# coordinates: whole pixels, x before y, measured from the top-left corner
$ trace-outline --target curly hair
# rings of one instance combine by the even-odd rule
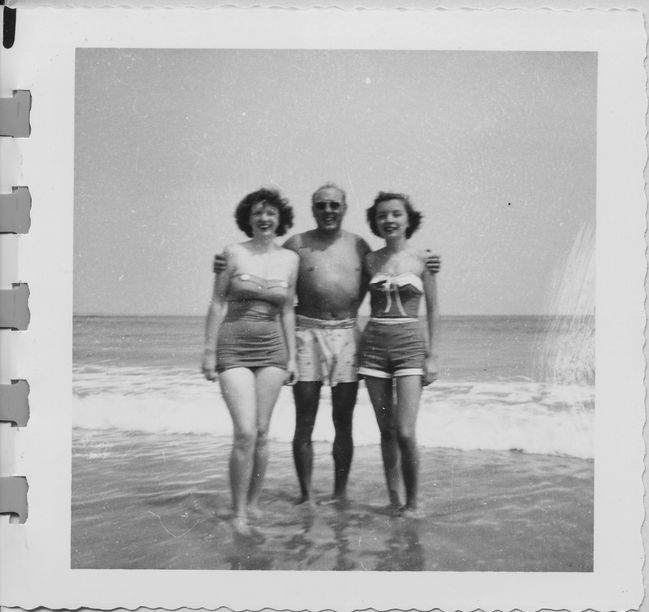
[[[235,211],[235,219],[238,227],[242,231],[249,237],[253,237],[253,232],[250,223],[250,214],[253,206],[259,203],[263,203],[268,206],[274,207],[279,212],[279,223],[276,234],[280,236],[284,235],[293,225],[293,209],[288,203],[287,199],[283,198],[277,190],[265,188],[261,188],[248,194],[238,204]]]
[[[381,191],[376,197],[372,206],[367,209],[366,214],[367,220],[370,226],[371,232],[381,238],[376,221],[377,208],[380,203],[391,200],[398,200],[403,202],[408,218],[408,226],[406,230],[406,238],[410,238],[412,235],[420,226],[423,215],[414,208],[408,196],[402,193],[386,192]]]

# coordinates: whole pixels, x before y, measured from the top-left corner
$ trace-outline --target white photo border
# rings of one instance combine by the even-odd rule
[[[33,95],[32,136],[21,143],[22,184],[29,185],[33,200],[32,229],[19,243],[19,277],[30,284],[32,323],[15,343],[14,371],[31,383],[31,421],[16,437],[16,470],[29,479],[29,517],[25,525],[0,524],[3,605],[33,608],[189,607],[247,609],[445,609],[626,609],[639,607],[643,592],[641,571],[644,554],[640,533],[643,517],[644,330],[645,206],[643,171],[645,164],[645,34],[640,11],[491,10],[377,11],[236,9],[188,10],[66,9],[21,10],[14,48],[3,57],[2,96],[14,89],[29,89]],[[261,572],[146,570],[70,570],[70,509],[72,285],[75,49],[79,47],[524,50],[589,51],[598,53],[597,186],[597,386],[595,460],[595,563],[593,573],[421,572]]]

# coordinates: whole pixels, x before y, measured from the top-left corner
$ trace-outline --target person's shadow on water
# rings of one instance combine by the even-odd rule
[[[351,552],[349,542],[349,538],[347,534],[350,524],[350,516],[344,511],[339,513],[336,520],[331,525],[336,545],[337,553],[334,567],[332,569],[336,571],[355,570],[357,564],[350,558]]]
[[[309,536],[309,533],[313,527],[315,519],[313,513],[308,511],[302,513],[296,525],[292,522],[286,527],[298,527],[298,531],[286,540],[285,546],[286,550],[290,552],[292,558],[297,564],[297,569],[304,569],[308,562],[314,548],[314,543]]]
[[[297,562],[297,569],[308,569],[322,561],[330,552],[335,551],[335,559],[332,566],[327,568],[336,571],[356,569],[356,563],[349,558],[351,552],[347,532],[350,522],[350,516],[344,511],[336,512],[330,517],[323,517],[314,512],[306,512],[301,516],[300,525],[300,530],[287,540],[285,546],[292,554],[292,560]],[[313,529],[319,530],[321,539],[324,525],[333,532],[333,540],[316,542],[311,535]]]
[[[421,571],[425,569],[425,552],[420,540],[420,520],[398,518],[391,521],[391,535],[386,541],[387,550],[380,552],[381,558],[376,567],[376,571]]]

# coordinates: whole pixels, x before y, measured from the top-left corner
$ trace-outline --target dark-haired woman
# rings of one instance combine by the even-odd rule
[[[293,252],[276,245],[275,238],[284,234],[292,225],[293,213],[287,202],[275,190],[261,189],[246,196],[238,205],[235,214],[237,225],[251,240],[225,247],[226,269],[216,276],[213,294],[207,317],[202,371],[207,379],[214,380],[218,377],[223,395],[233,422],[234,438],[230,461],[230,479],[234,512],[233,526],[238,533],[250,534],[248,516],[258,511],[258,501],[268,461],[267,437],[271,415],[282,385],[296,381],[296,364],[294,298],[299,257]]]
[[[414,209],[408,197],[402,194],[381,192],[366,213],[372,232],[385,239],[385,247],[366,255],[365,266],[368,277],[371,303],[371,317],[361,339],[359,373],[364,376],[381,435],[381,448],[390,503],[393,514],[417,517],[418,455],[416,440],[416,424],[422,387],[437,379],[437,355],[436,346],[438,319],[437,293],[435,275],[426,270],[427,253],[410,247],[407,240],[420,226],[421,214]],[[425,333],[418,318],[421,297],[425,298],[427,321]],[[405,505],[401,506],[399,491],[400,476],[399,463],[405,488]],[[393,382],[397,393],[393,395]]]

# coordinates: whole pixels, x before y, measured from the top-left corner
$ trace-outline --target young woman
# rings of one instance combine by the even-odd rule
[[[438,311],[435,275],[426,270],[427,253],[409,247],[408,239],[420,225],[421,214],[414,209],[407,196],[402,194],[380,192],[373,204],[366,212],[371,231],[385,240],[385,247],[366,255],[365,266],[368,277],[371,303],[371,317],[361,339],[359,373],[364,376],[381,434],[381,446],[390,504],[393,513],[408,516],[417,516],[418,455],[416,441],[416,424],[422,387],[437,379],[437,359],[436,344],[438,321]],[[419,305],[422,295],[425,299],[427,320],[425,334],[418,318]],[[399,459],[406,493],[405,506],[401,506],[399,491]],[[393,382],[396,389],[396,404],[393,392]]]
[[[258,502],[268,461],[267,436],[271,415],[282,385],[295,383],[296,368],[294,297],[299,257],[293,252],[276,245],[275,238],[284,234],[292,226],[293,210],[276,190],[261,189],[246,196],[238,205],[235,214],[238,227],[251,239],[225,248],[226,266],[224,271],[216,275],[213,294],[207,317],[202,371],[208,380],[219,380],[222,393],[233,421],[234,438],[230,461],[230,479],[234,512],[233,526],[237,532],[246,535],[251,533],[248,517],[258,511]]]

